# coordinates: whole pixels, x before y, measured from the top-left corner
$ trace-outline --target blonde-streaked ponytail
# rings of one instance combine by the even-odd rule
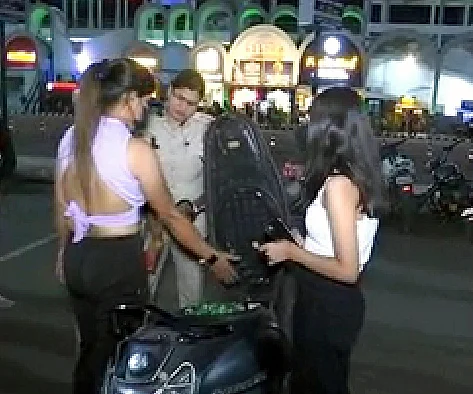
[[[93,166],[92,147],[102,112],[101,103],[100,82],[97,77],[97,69],[99,65],[95,64],[90,67],[83,75],[79,84],[79,91],[76,102],[74,118],[74,152],[76,171],[81,191],[83,195],[86,211],[89,212],[91,185],[91,177]]]

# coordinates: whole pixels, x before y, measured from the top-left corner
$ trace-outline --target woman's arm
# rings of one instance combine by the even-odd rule
[[[192,224],[178,209],[175,205],[163,174],[160,163],[156,155],[147,142],[141,139],[133,139],[129,145],[129,161],[132,172],[141,183],[145,196],[153,210],[157,213],[164,224],[168,229],[183,246],[198,257],[212,262],[212,269],[217,278],[226,282],[234,281],[236,273],[230,262],[230,256],[225,253],[221,253],[217,251],[204,240],[198,231]],[[213,260],[216,255],[217,261]]]
[[[269,257],[271,261],[276,262],[288,260],[298,263],[310,270],[327,277],[339,281],[349,283],[355,283],[358,278],[359,270],[358,243],[356,229],[356,225],[358,214],[357,208],[359,199],[359,193],[357,187],[347,178],[343,176],[336,176],[329,179],[326,183],[324,200],[330,226],[334,250],[334,257],[323,257],[310,252],[289,242],[279,242],[263,245],[262,249]]]

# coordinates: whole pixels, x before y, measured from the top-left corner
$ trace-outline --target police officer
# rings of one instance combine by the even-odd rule
[[[161,164],[172,195],[176,203],[186,200],[192,202],[195,207],[201,206],[203,199],[203,138],[208,125],[213,120],[211,116],[197,112],[198,105],[204,94],[204,81],[201,75],[193,70],[187,69],[180,72],[172,81],[168,93],[168,98],[163,117],[151,115],[145,135],[150,142],[159,153]],[[198,303],[202,298],[204,283],[204,273],[203,266],[176,243],[171,240],[161,253],[171,253],[176,268],[177,286],[179,301],[179,308]],[[200,213],[195,219],[194,223],[204,237],[206,236],[205,215]],[[219,281],[227,281],[231,278],[221,277],[219,267],[215,265],[210,268]],[[220,260],[217,264],[227,264]]]

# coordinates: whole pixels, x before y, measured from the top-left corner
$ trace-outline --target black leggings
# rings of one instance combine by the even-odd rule
[[[297,293],[294,314],[294,357],[292,379],[292,392],[300,394],[350,394],[349,383],[349,367],[352,350],[361,329],[364,320],[365,302],[361,291],[358,286],[341,284],[324,278],[306,271],[300,271],[297,276]]]
[[[142,241],[140,235],[134,235],[116,238],[86,238],[77,244],[69,243],[66,248],[64,258],[66,283],[74,313],[76,317],[80,335],[80,354],[74,371],[73,388],[74,394],[99,394],[104,372],[109,358],[113,353],[118,340],[112,334],[110,323],[110,311],[117,305],[121,303],[145,304],[147,297],[147,278],[144,264],[141,264],[142,248]]]

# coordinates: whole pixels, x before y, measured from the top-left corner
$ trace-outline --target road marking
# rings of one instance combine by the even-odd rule
[[[25,245],[6,254],[0,257],[0,263],[16,258],[26,253],[39,247],[47,244],[57,238],[57,235],[54,233],[52,233],[47,236]]]

